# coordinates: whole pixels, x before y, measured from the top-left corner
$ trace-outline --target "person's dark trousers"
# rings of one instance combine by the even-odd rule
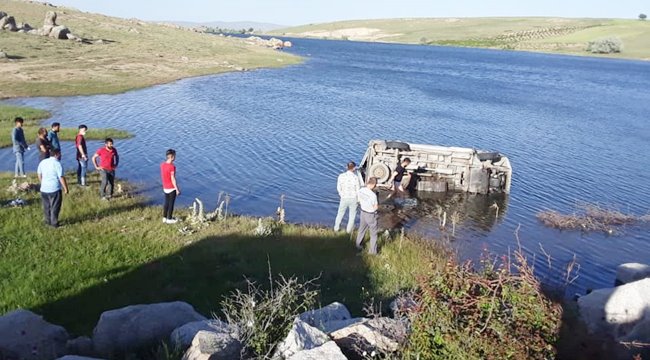
[[[176,190],[175,190],[170,193],[165,193],[165,198],[163,210],[163,217],[167,219],[172,219],[172,218],[176,196],[177,195]]]
[[[100,191],[100,196],[103,198],[108,197],[108,198],[112,197],[114,184],[115,170],[111,171],[102,169],[100,171],[101,178]]]
[[[55,227],[59,227],[58,218],[62,203],[62,191],[61,190],[51,193],[47,193],[41,192],[43,206],[44,212],[44,222],[48,225]]]
[[[366,212],[362,210],[360,216],[360,223],[357,237],[356,242],[356,247],[361,250],[361,245],[365,235],[366,230],[370,232],[370,246],[368,250],[369,254],[377,254],[377,213],[372,213]]]

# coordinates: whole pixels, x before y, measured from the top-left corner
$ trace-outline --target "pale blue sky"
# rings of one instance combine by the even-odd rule
[[[266,22],[285,25],[295,25],[353,19],[391,18],[398,17],[466,17],[489,16],[548,16],[571,17],[636,18],[639,13],[650,13],[650,0],[495,0],[491,1],[481,0],[442,1],[422,0],[250,0],[209,1],[203,0],[52,0],[54,4],[74,7],[80,10],[127,18],[133,17],[145,20],[177,20],[203,22],[214,21],[251,21]]]

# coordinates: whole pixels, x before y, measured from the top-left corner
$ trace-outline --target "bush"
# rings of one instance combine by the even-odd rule
[[[640,14],[639,14],[638,18],[643,21],[644,20],[646,20],[647,16],[646,14],[642,13]]]
[[[593,53],[607,54],[614,53],[620,53],[623,49],[623,45],[622,41],[618,38],[605,38],[589,42],[587,47],[587,51]]]
[[[403,358],[420,359],[543,359],[555,358],[556,351],[554,346],[558,337],[561,314],[561,307],[551,302],[542,294],[540,286],[520,249],[515,254],[513,263],[507,257],[500,260],[488,257],[483,259],[481,269],[475,271],[471,263],[459,264],[452,260],[439,272],[433,272],[419,280],[418,304],[411,314],[412,330]]]
[[[286,336],[292,327],[294,319],[301,313],[313,309],[318,295],[317,291],[311,290],[314,280],[303,283],[294,277],[287,279],[280,275],[280,280],[274,281],[269,277],[271,290],[264,290],[255,283],[248,281],[248,287],[247,292],[237,291],[233,293],[220,304],[227,322],[232,325],[236,325],[239,329],[238,336],[244,347],[245,356],[257,359],[271,358],[276,347]]]

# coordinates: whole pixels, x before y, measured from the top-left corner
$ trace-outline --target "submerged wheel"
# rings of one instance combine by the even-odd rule
[[[386,149],[397,149],[403,151],[410,151],[410,147],[409,144],[403,142],[393,141],[386,141]]]
[[[366,179],[373,177],[377,178],[378,184],[385,183],[389,179],[390,175],[390,171],[389,167],[385,164],[381,163],[374,163],[370,168],[367,174]]]

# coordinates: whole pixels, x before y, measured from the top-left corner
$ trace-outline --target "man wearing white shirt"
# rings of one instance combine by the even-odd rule
[[[378,205],[377,196],[373,191],[377,184],[377,180],[374,176],[368,179],[365,186],[358,191],[358,198],[361,209],[359,230],[356,241],[356,247],[360,250],[362,249],[361,244],[364,238],[366,230],[369,230],[370,234],[370,243],[369,254],[373,255],[377,254],[377,213]]]
[[[348,220],[346,231],[348,234],[352,232],[356,216],[357,204],[357,193],[360,187],[358,179],[354,172],[356,168],[356,164],[350,161],[347,165],[347,171],[346,171],[338,176],[337,185],[337,190],[340,197],[340,201],[334,227],[334,231],[339,231],[341,222],[347,209],[349,209]]]

